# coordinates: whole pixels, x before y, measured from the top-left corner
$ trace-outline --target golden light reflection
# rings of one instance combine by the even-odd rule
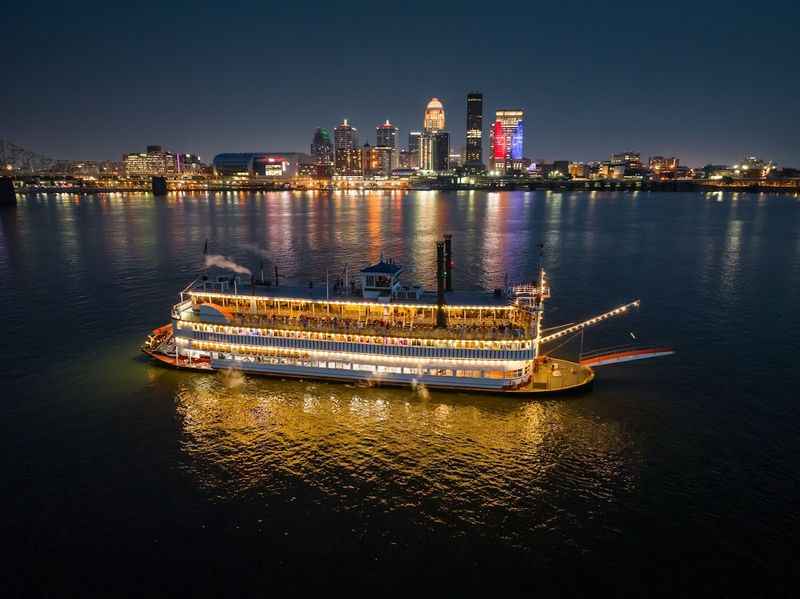
[[[415,518],[436,518],[435,511],[417,509],[433,500],[448,506],[448,516],[479,524],[485,520],[488,505],[509,511],[554,484],[568,492],[573,487],[603,495],[633,488],[638,482],[639,452],[620,424],[585,414],[573,401],[519,402],[505,398],[435,393],[427,397],[418,391],[251,378],[232,388],[221,377],[184,377],[174,392],[186,466],[198,483],[219,495],[235,495],[245,492],[280,492],[289,480],[309,486],[330,498],[336,509],[354,509],[364,500],[360,489],[368,488],[373,501],[415,511]],[[155,382],[169,386],[171,378]]]

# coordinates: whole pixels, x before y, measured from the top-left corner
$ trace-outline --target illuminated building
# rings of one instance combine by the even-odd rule
[[[360,157],[354,162],[355,154],[352,153],[354,149],[359,154],[359,141],[358,130],[350,125],[345,118],[342,124],[338,125],[334,130],[335,168],[335,173],[339,175],[351,176],[361,173],[361,162]]]
[[[768,162],[754,156],[747,158],[739,164],[732,166],[734,175],[743,178],[756,178],[767,177],[770,173],[776,169],[776,165],[772,161]]]
[[[422,133],[418,131],[410,131],[408,137],[408,152],[406,168],[420,168],[420,141]]]
[[[513,170],[511,162],[523,159],[524,136],[523,111],[515,109],[502,109],[495,112],[495,120],[491,129],[492,169],[501,172]]]
[[[337,175],[347,177],[358,177],[363,175],[363,153],[361,148],[357,148],[343,149],[336,152],[336,166],[333,172]]]
[[[421,135],[421,132],[417,131],[410,131],[408,139],[408,152],[419,152],[419,143]]]
[[[392,148],[384,147],[371,146],[366,142],[361,150],[362,166],[362,172],[364,177],[387,177],[391,174],[392,168]]]
[[[376,127],[376,146],[381,147],[386,147],[394,149],[397,148],[398,128],[391,124],[388,118],[385,123]]]
[[[442,131],[426,131],[421,135],[420,142],[420,170],[428,172],[442,173],[449,170],[449,133]]]
[[[482,160],[482,134],[483,112],[483,95],[480,93],[469,93],[467,97],[466,133],[465,168],[469,171],[484,171],[484,166]]]
[[[665,172],[673,172],[677,170],[679,166],[679,159],[674,157],[667,158],[660,156],[654,156],[649,159],[649,169],[655,173],[658,174]]]
[[[424,114],[424,118],[423,129],[427,131],[445,130],[445,114],[443,105],[439,99],[434,97],[429,102],[426,107]]]
[[[382,148],[388,152],[390,159],[390,166],[388,173],[393,169],[398,167],[399,163],[399,150],[397,142],[398,136],[398,128],[391,124],[388,118],[385,123],[376,127],[376,147]]]
[[[551,173],[551,177],[569,177],[569,167],[570,163],[566,160],[554,160]]]
[[[419,167],[422,171],[434,173],[441,173],[448,171],[450,150],[449,143],[449,133],[444,131],[445,123],[445,113],[441,101],[434,97],[427,104],[424,114],[423,131],[419,137]]]
[[[286,153],[225,153],[216,155],[213,160],[213,167],[215,175],[224,177],[233,176],[286,177],[291,177],[299,174],[300,164],[310,162],[310,158],[307,154],[288,152]]]
[[[192,154],[177,154],[176,157],[178,167],[178,171],[183,174],[194,174],[202,172],[208,167],[200,160],[199,156]]]
[[[640,153],[628,151],[614,154],[613,153],[609,162],[608,177],[618,179],[629,177],[642,177],[647,174],[647,169],[642,165]]]
[[[146,153],[132,153],[123,155],[123,161],[126,174],[130,176],[163,176],[176,175],[179,171],[179,164],[177,156],[172,153],[164,151],[161,146],[153,145],[147,147]]]
[[[414,152],[407,150],[401,150],[399,153],[399,168],[408,170],[409,169],[417,169],[419,165],[419,157],[418,150]]]
[[[623,153],[612,154],[610,162],[612,166],[623,165],[627,167],[641,166],[641,157],[639,153],[635,152],[621,152]]]
[[[577,162],[570,162],[568,168],[568,173],[570,177],[578,179],[588,178],[590,173],[590,169],[589,165],[583,163]]]
[[[333,146],[329,130],[325,128],[317,128],[311,144],[310,151],[312,158],[315,164],[328,165],[333,163],[334,159]]]

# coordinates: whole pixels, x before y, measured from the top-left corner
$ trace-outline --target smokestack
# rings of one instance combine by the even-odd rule
[[[441,241],[436,241],[437,253],[437,301],[436,328],[446,328],[446,323],[444,308],[445,268],[445,243]]]
[[[453,260],[452,257],[452,235],[446,234],[444,237],[444,243],[445,275],[445,290],[449,292],[453,290],[452,279]]]

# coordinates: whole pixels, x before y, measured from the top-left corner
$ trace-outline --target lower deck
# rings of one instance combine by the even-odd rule
[[[326,362],[300,363],[294,361],[257,359],[253,356],[238,356],[233,354],[215,353],[208,356],[174,353],[156,348],[143,348],[146,353],[161,363],[177,368],[210,372],[222,370],[233,370],[265,376],[360,383],[371,386],[413,386],[422,385],[431,389],[454,390],[474,392],[512,394],[520,397],[566,393],[587,389],[593,383],[594,373],[591,368],[569,361],[550,358],[539,359],[527,365],[517,378],[470,376],[462,371],[423,367],[359,368],[352,364]],[[167,340],[164,344],[171,349],[176,347]]]

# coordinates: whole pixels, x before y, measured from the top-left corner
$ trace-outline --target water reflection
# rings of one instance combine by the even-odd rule
[[[574,493],[577,500],[598,501],[633,492],[638,484],[640,461],[636,445],[618,423],[587,418],[566,401],[529,403],[480,397],[434,394],[427,401],[407,390],[359,389],[346,386],[249,378],[233,388],[221,376],[184,377],[175,394],[185,465],[193,477],[217,496],[234,496],[256,490],[268,493],[279,492],[292,480],[298,480],[327,497],[326,501],[341,510],[359,509],[367,489],[370,500],[379,502],[389,510],[409,508],[422,524],[443,523],[455,526],[487,524],[496,508],[510,514],[534,514],[546,508],[539,504],[545,495]],[[424,503],[429,509],[417,511]],[[430,509],[432,503],[443,508]]]

